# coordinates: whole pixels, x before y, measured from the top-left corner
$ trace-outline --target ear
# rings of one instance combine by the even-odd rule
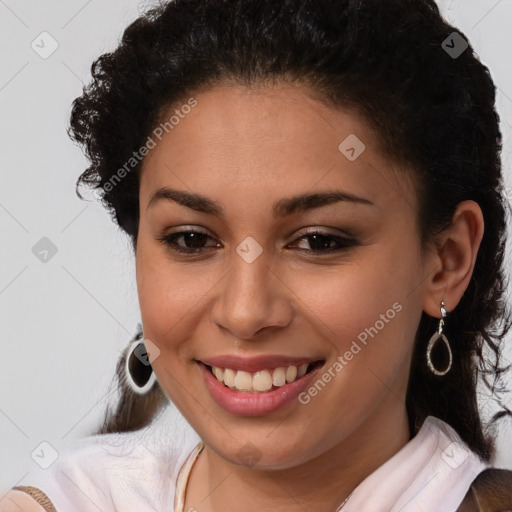
[[[437,318],[441,317],[440,309],[441,301],[445,301],[445,308],[447,312],[452,311],[458,304],[471,279],[478,251],[484,233],[484,223],[482,211],[476,202],[468,200],[459,203],[452,220],[452,224],[437,236],[435,242],[435,247],[429,255],[428,268],[431,269],[430,276],[426,284],[423,306],[423,310],[430,316]]]

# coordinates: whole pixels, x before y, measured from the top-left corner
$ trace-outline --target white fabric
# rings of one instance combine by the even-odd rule
[[[58,512],[173,512],[178,472],[201,440],[181,416],[174,420],[177,413],[173,410],[172,416],[165,412],[151,425],[137,432],[91,436],[80,441],[46,470],[41,470],[21,485],[32,485],[41,489],[52,501]],[[463,499],[473,479],[488,466],[466,447],[452,428],[438,418],[428,417],[415,437],[395,455],[363,481],[354,491],[340,510],[346,512],[454,512]]]
[[[174,407],[170,406],[149,426],[138,431],[120,434],[109,434],[90,436],[80,440],[69,450],[60,454],[58,459],[47,469],[32,473],[18,485],[30,485],[41,489],[52,502],[58,512],[173,512],[176,482],[179,470],[200,439]]]
[[[349,512],[455,512],[465,496],[472,482],[480,472],[490,466],[485,463],[464,444],[454,429],[440,419],[428,416],[418,433],[395,455],[370,475],[357,487],[341,511]]]

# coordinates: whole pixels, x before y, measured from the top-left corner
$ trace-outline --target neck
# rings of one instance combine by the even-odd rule
[[[321,455],[298,466],[282,470],[255,470],[234,465],[222,458],[206,446],[196,462],[193,473],[197,474],[195,490],[188,492],[184,510],[199,510],[203,512],[229,512],[269,508],[281,512],[301,510],[336,510],[360,483],[369,475],[395,454],[409,441],[410,435],[405,408],[396,406],[396,397],[390,397],[389,404],[387,399],[376,413],[371,415],[348,436],[335,446]],[[394,399],[395,409],[390,409],[390,404]]]

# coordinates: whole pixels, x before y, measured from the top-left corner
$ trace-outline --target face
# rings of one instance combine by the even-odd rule
[[[305,89],[285,85],[250,90],[239,86],[219,86],[192,96],[196,102],[146,155],[140,179],[140,219],[136,257],[137,285],[145,338],[158,347],[159,354],[152,364],[161,386],[206,444],[224,459],[240,465],[249,460],[259,468],[291,468],[347,444],[361,433],[374,436],[388,417],[402,417],[412,348],[422,309],[422,277],[426,273],[417,224],[417,199],[407,171],[386,159],[380,150],[377,135],[355,114],[326,106],[314,100]]]

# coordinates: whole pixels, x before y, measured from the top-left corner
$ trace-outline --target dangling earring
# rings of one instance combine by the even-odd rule
[[[140,395],[145,395],[151,390],[156,380],[156,376],[149,361],[149,357],[144,342],[144,338],[141,323],[138,327],[139,332],[129,346],[127,352],[125,368],[126,381],[131,389],[136,393]]]
[[[444,320],[446,317],[445,303],[442,300],[440,309],[442,317],[439,322],[438,329],[432,336],[429,341],[426,354],[427,362],[429,368],[433,374],[440,376],[446,375],[451,368],[452,364],[452,354],[450,345],[446,337],[443,332]],[[447,368],[441,371],[436,369],[433,364],[431,359],[431,355],[433,348],[439,339],[442,339],[447,349],[449,357],[449,360]]]

